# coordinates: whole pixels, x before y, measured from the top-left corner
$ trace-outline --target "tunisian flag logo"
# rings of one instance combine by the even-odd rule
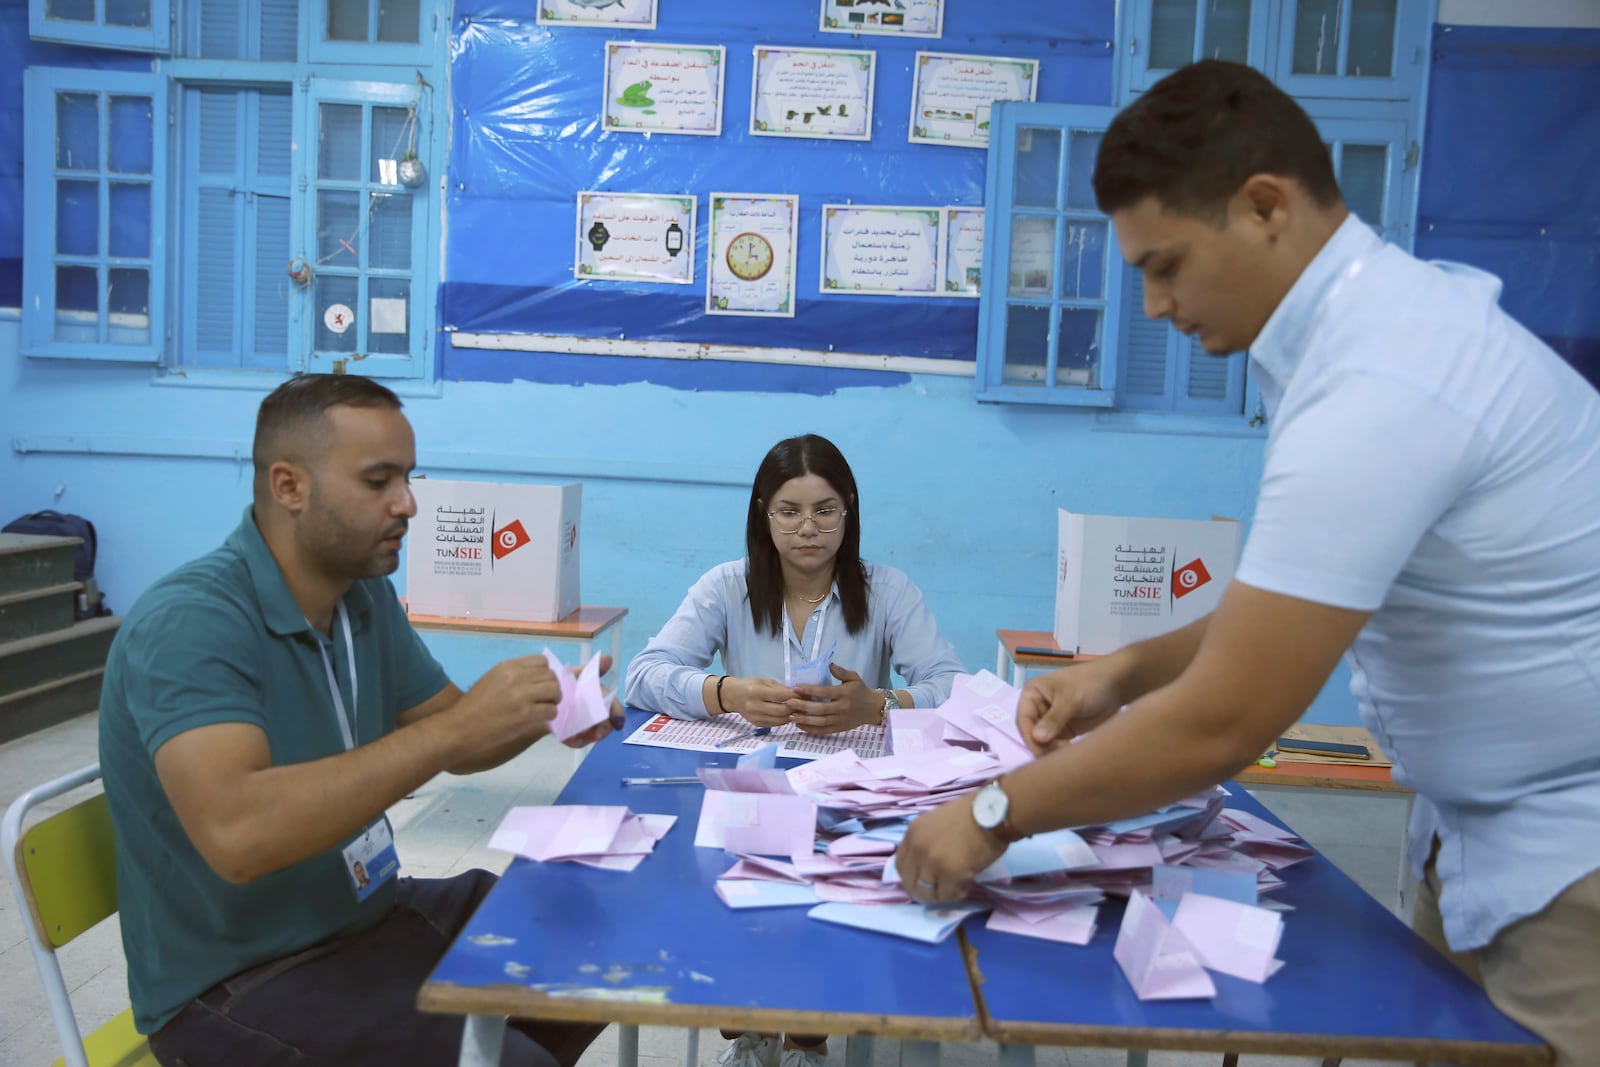
[[[496,560],[503,558],[530,542],[530,538],[520,520],[515,520],[495,531],[492,548],[493,555]]]
[[[1202,561],[1198,558],[1174,572],[1172,580],[1172,591],[1174,598],[1181,598],[1208,583],[1212,579]]]

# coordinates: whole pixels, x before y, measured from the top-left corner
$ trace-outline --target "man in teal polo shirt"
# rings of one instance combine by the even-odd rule
[[[494,880],[481,870],[444,880],[400,879],[385,809],[442,771],[468,773],[499,765],[548,733],[560,687],[542,655],[503,661],[465,693],[453,685],[411,627],[389,581],[415,504],[408,483],[415,452],[413,433],[393,392],[362,377],[320,375],[290,380],[261,403],[254,444],[254,501],[223,547],[159,580],[133,607],[110,652],[101,706],[100,759],[116,834],[121,922],[136,1024],[163,1065],[454,1063],[462,1022],[416,1011],[416,989]],[[524,1023],[507,1036],[506,1063],[571,1066],[597,1033],[595,1027]],[[604,724],[569,744],[587,744],[608,732]]]

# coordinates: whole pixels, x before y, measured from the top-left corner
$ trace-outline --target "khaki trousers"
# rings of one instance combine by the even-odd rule
[[[1595,1067],[1600,1064],[1600,869],[1572,884],[1541,911],[1502,929],[1487,947],[1463,953],[1448,949],[1438,905],[1439,883],[1431,856],[1422,882],[1418,887],[1413,923],[1414,930],[1487,990],[1490,1000],[1505,1014],[1547,1041],[1556,1051],[1555,1067]]]

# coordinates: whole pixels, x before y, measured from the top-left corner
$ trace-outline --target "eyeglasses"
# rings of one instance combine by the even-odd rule
[[[818,534],[831,534],[839,530],[848,511],[834,506],[827,506],[818,509],[810,514],[805,514],[794,508],[783,508],[766,512],[777,533],[791,535],[799,533],[807,521],[812,522]]]

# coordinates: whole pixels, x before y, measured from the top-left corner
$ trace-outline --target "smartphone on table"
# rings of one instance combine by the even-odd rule
[[[1285,738],[1280,738],[1276,743],[1277,750],[1284,752],[1293,752],[1326,756],[1333,758],[1363,760],[1371,760],[1371,752],[1367,746],[1356,744]]]

